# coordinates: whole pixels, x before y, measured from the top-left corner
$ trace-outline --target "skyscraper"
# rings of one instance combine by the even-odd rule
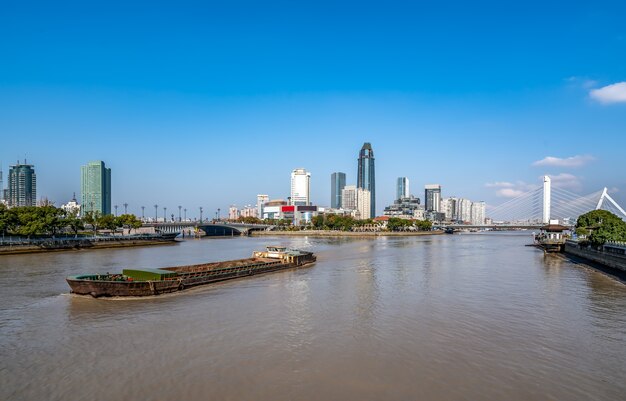
[[[81,167],[81,195],[82,211],[83,215],[88,212],[98,212],[104,215],[111,214],[111,169],[105,167],[104,161],[93,161]]]
[[[34,170],[34,166],[26,163],[22,164],[21,165],[18,160],[17,164],[10,167],[8,178],[8,197],[7,201],[10,206],[36,206],[36,175]]]
[[[376,217],[375,194],[375,162],[374,155],[371,144],[366,142],[362,147],[359,154],[358,162],[357,183],[357,187],[365,189],[370,192],[370,217]]]
[[[311,174],[303,168],[297,168],[292,171],[291,176],[291,204],[298,206],[306,206],[310,205],[310,180]]]
[[[406,177],[400,177],[398,178],[397,179],[396,198],[397,200],[401,199],[410,197],[409,186],[409,179]]]
[[[441,186],[438,184],[430,184],[425,186],[425,210],[428,211],[440,212],[441,207],[440,203],[441,199]]]
[[[346,184],[346,174],[342,172],[336,172],[331,174],[331,204],[330,202],[331,207],[336,209],[341,208],[342,202],[342,191]]]
[[[9,180],[7,188],[7,198],[6,200],[10,206],[37,206],[37,176],[35,173],[35,166],[26,163],[24,159],[24,164],[20,164],[19,160],[14,166],[9,166]]]

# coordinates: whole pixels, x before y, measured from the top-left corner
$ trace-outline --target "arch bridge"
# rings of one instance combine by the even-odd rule
[[[223,222],[219,221],[213,222],[202,222],[198,221],[186,222],[175,222],[144,223],[142,227],[153,227],[159,231],[167,233],[180,232],[191,230],[199,229],[205,232],[207,236],[246,236],[255,231],[269,231],[275,227],[271,225]]]

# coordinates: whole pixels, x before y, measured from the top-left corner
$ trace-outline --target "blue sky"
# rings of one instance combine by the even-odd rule
[[[273,198],[288,197],[290,170],[301,166],[312,172],[312,200],[319,205],[329,204],[331,172],[346,171],[349,183],[356,183],[356,158],[363,141],[372,142],[377,162],[377,204],[380,210],[394,199],[396,176],[408,176],[414,193],[423,198],[423,184],[441,183],[444,193],[499,204],[550,174],[568,190],[587,195],[607,185],[620,203],[626,203],[626,174],[623,167],[626,136],[626,83],[626,5],[623,1],[569,2],[526,2],[511,6],[500,2],[250,2],[62,2],[4,1],[0,7],[0,155],[4,168],[25,156],[37,167],[39,193],[61,204],[80,191],[80,165],[92,160],[104,160],[113,172],[113,203],[129,203],[131,212],[156,203],[172,210],[180,204],[197,214],[198,205],[210,211],[254,202],[257,193],[267,193]]]

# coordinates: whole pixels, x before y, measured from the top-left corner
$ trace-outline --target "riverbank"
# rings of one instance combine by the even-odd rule
[[[369,237],[392,236],[416,236],[439,235],[443,234],[445,232],[440,230],[434,231],[399,232],[361,232],[341,231],[319,230],[306,230],[302,231],[254,231],[250,233],[250,236],[303,236],[326,237]]]
[[[108,237],[106,238],[93,238],[59,239],[44,241],[37,243],[12,243],[0,245],[0,255],[8,255],[53,252],[69,251],[88,249],[123,248],[142,246],[169,245],[178,243],[172,238],[157,238],[153,237],[149,238],[122,238]]]
[[[595,249],[588,245],[584,246],[573,240],[566,240],[564,247],[564,252],[567,254],[576,256],[608,267],[614,269],[626,272],[626,250],[624,246],[614,246],[606,244],[599,249]]]

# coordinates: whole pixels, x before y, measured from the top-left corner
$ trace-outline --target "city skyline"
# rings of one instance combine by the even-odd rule
[[[141,30],[152,34],[136,35],[136,23],[143,6],[123,12],[114,2],[104,11],[64,4],[47,5],[19,2],[2,14],[0,50],[11,62],[0,64],[0,132],[4,133],[0,154],[6,179],[9,161],[26,157],[37,166],[37,197],[47,197],[60,206],[81,190],[79,166],[86,160],[104,160],[118,174],[112,185],[112,204],[129,203],[129,211],[139,215],[141,206],[166,205],[170,211],[183,204],[193,216],[201,205],[207,210],[228,209],[229,204],[255,204],[256,194],[267,193],[276,198],[289,196],[288,174],[294,167],[305,166],[312,174],[310,202],[326,206],[331,196],[327,178],[335,171],[347,172],[346,182],[356,182],[354,163],[355,148],[368,141],[376,148],[376,212],[393,203],[396,177],[407,176],[416,189],[435,181],[443,186],[443,195],[485,200],[488,205],[497,205],[539,184],[543,175],[551,175],[554,185],[585,196],[606,186],[618,202],[626,204],[626,177],[621,169],[626,129],[626,34],[622,19],[626,6],[618,2],[599,2],[585,6],[551,2],[512,11],[504,7],[490,7],[468,19],[469,4],[380,7],[369,3],[330,5],[253,5],[243,17],[233,5],[179,6],[174,14],[181,18],[172,22],[170,10],[154,5]],[[263,32],[263,46],[252,45],[259,32]],[[113,19],[118,29],[103,37]],[[243,172],[246,165],[253,165],[253,173]]]

